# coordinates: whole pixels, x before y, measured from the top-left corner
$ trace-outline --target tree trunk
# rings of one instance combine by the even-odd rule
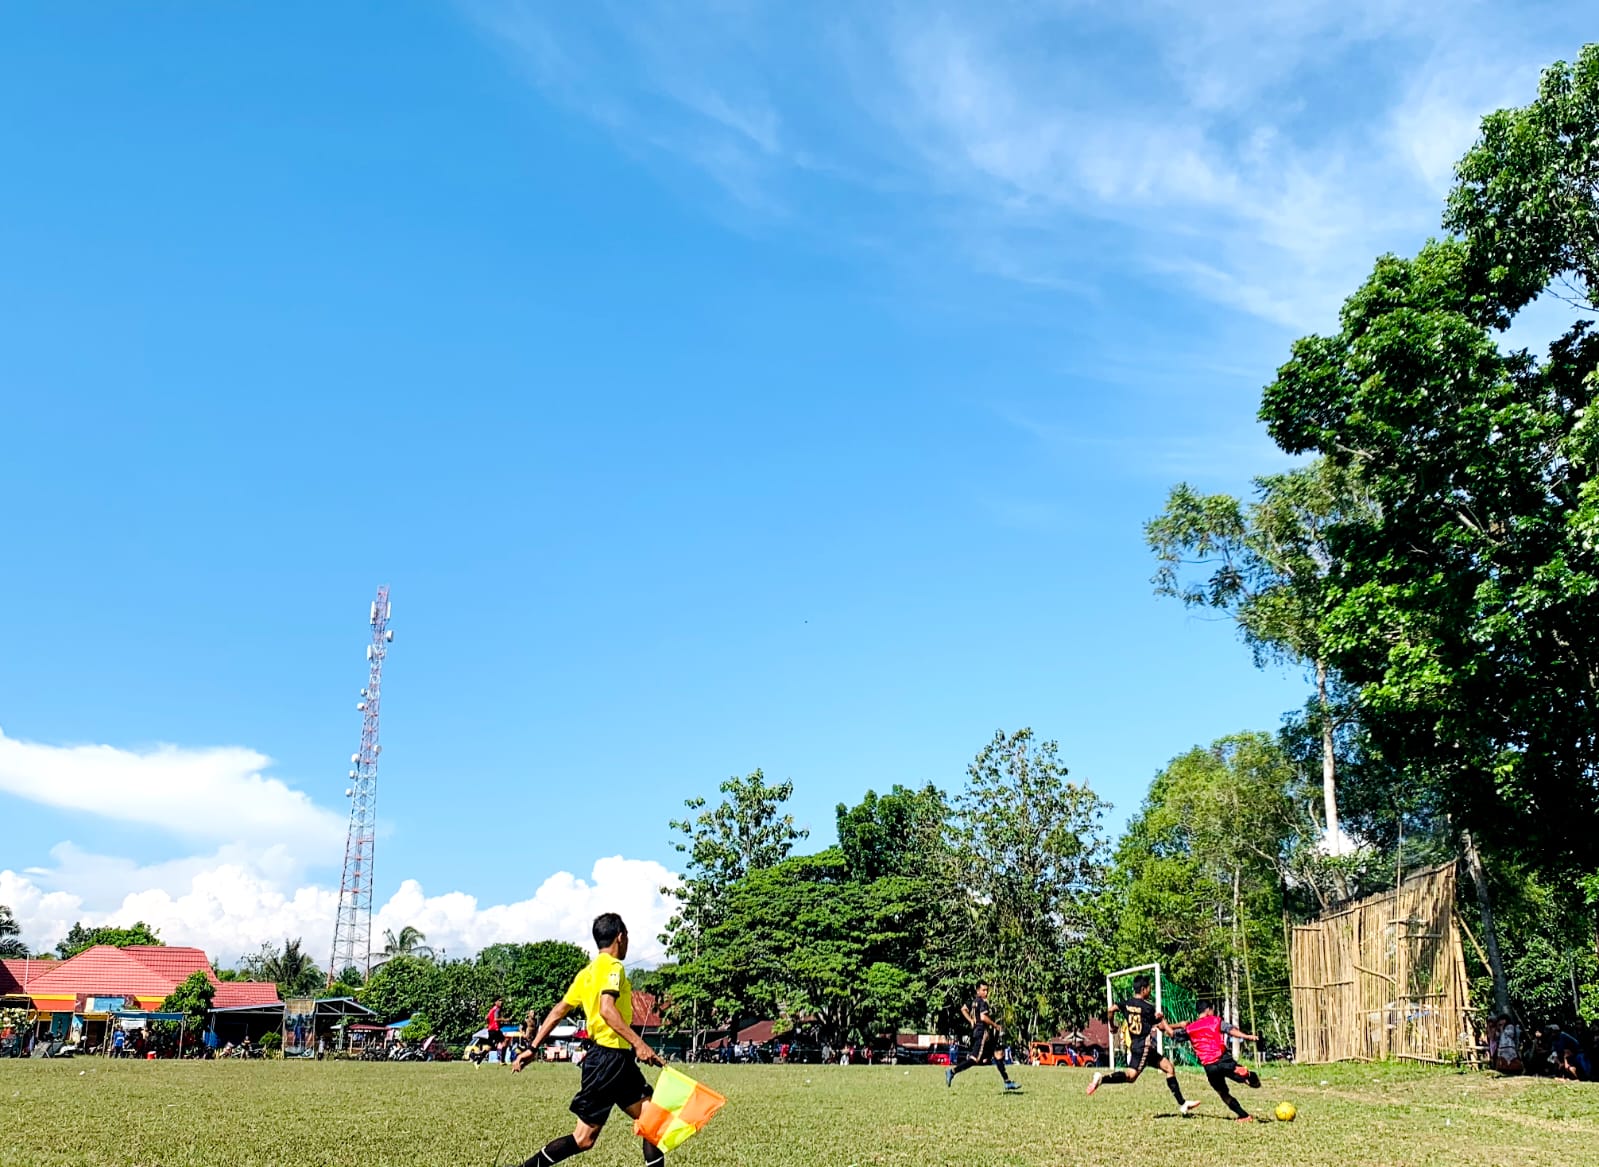
[[[1328,669],[1324,660],[1317,659],[1316,664],[1317,698],[1321,716],[1322,762],[1324,813],[1328,855],[1339,856],[1345,852],[1338,814],[1336,791],[1336,761],[1334,724],[1327,690],[1328,682]]]
[[[1239,956],[1241,949],[1241,928],[1240,911],[1241,907],[1240,872],[1236,866],[1233,873],[1233,895],[1232,918],[1233,941],[1231,958],[1229,962],[1229,1006],[1227,1019],[1236,1024],[1241,1017],[1239,974]],[[1239,1055],[1240,1043],[1235,1039],[1231,1042],[1234,1059]]]
[[[1486,873],[1472,834],[1469,830],[1464,830],[1461,837],[1467,869],[1474,886],[1484,934],[1483,941],[1493,983],[1494,1010],[1496,1015],[1505,1015],[1509,1013],[1508,990],[1497,938],[1497,934]]]

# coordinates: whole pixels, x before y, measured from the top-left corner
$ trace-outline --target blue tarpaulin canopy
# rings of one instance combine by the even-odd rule
[[[141,1011],[119,1011],[110,1012],[111,1017],[117,1019],[136,1019],[146,1021],[156,1021],[183,1022],[187,1019],[186,1014],[179,1012]]]

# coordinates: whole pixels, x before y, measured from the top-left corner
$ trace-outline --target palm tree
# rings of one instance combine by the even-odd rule
[[[276,982],[284,996],[295,996],[313,993],[323,986],[323,974],[304,950],[300,938],[285,939],[282,948],[267,951],[261,965],[261,972],[265,979]]]
[[[20,938],[20,926],[16,920],[12,910],[8,905],[0,904],[0,958],[26,958],[29,954],[28,948]]]
[[[394,958],[403,956],[432,961],[435,955],[434,949],[425,944],[426,935],[414,926],[406,925],[400,931],[398,936],[391,930],[386,929],[384,933],[385,944],[377,959],[373,961],[374,968]]]

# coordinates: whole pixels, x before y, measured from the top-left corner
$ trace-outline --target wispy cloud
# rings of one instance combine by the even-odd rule
[[[1295,329],[1327,324],[1339,299],[1382,249],[1411,246],[1437,225],[1440,192],[1482,112],[1531,94],[1540,65],[1577,47],[1579,6],[1505,10],[1452,0],[1261,0],[1245,5],[1196,5],[1175,0],[845,5],[786,6],[756,1],[691,4],[660,0],[568,6],[477,0],[466,7],[547,95],[610,129],[624,145],[702,172],[739,208],[838,236],[896,240],[904,250],[924,249],[931,234],[984,274],[1074,295],[1127,272]],[[826,183],[850,187],[860,198],[843,200]]]

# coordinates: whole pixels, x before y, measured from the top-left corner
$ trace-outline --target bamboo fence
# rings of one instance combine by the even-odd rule
[[[1464,956],[1455,916],[1456,870],[1453,862],[1412,874],[1397,888],[1325,913],[1314,923],[1293,927],[1291,969],[1296,1061],[1308,1063],[1393,1058],[1440,1062],[1469,1053],[1470,1041],[1461,1035],[1470,1029]]]

